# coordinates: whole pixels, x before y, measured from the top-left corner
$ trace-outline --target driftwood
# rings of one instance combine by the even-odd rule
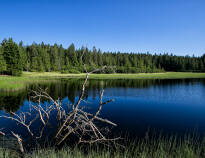
[[[11,131],[12,135],[16,138],[19,145],[19,148],[22,154],[24,154],[24,150],[21,137],[20,136],[16,134]]]
[[[2,115],[0,117],[12,120],[25,127],[30,134],[32,138],[37,140],[41,138],[43,134],[45,128],[49,122],[51,116],[51,112],[55,111],[56,115],[56,119],[59,123],[55,136],[56,145],[60,145],[74,135],[77,137],[77,144],[84,143],[88,143],[90,144],[98,142],[101,143],[112,142],[121,138],[117,138],[111,139],[107,138],[102,129],[98,127],[96,122],[100,122],[108,124],[112,126],[117,126],[116,124],[106,119],[100,117],[99,115],[101,111],[103,106],[108,103],[114,101],[111,99],[103,102],[103,98],[104,90],[101,91],[100,96],[100,102],[97,110],[94,114],[86,112],[80,105],[84,98],[86,85],[90,74],[95,72],[102,71],[107,67],[105,66],[100,69],[96,69],[91,72],[87,72],[86,65],[85,67],[86,75],[83,83],[81,88],[81,92],[78,99],[76,103],[71,106],[71,110],[68,110],[62,107],[62,103],[59,99],[55,100],[45,91],[41,89],[37,91],[32,91],[33,95],[29,98],[32,100],[35,100],[35,102],[30,102],[30,106],[31,108],[29,112],[22,112],[18,114],[11,112],[12,116]],[[38,118],[42,123],[41,129],[38,134],[34,134],[31,128],[31,126]],[[13,132],[11,132],[13,136],[17,139],[19,146],[21,152],[24,153],[23,142],[23,137],[18,135]],[[46,106],[42,106],[42,101],[45,99],[51,103],[50,105]],[[35,111],[35,116],[31,121],[31,113]],[[6,134],[0,131],[1,136]]]
[[[27,112],[21,112],[19,115],[15,113],[11,112],[10,113],[14,116],[11,116],[13,117],[4,115],[0,116],[0,118],[12,119],[11,120],[15,121],[20,124],[24,126],[25,128],[26,126],[26,128],[31,135],[32,137],[33,135],[33,134],[30,128],[30,127],[32,124],[37,118],[37,117],[31,121],[29,121],[28,125],[26,122],[26,115],[30,115],[31,117],[31,113]]]
[[[5,136],[5,133],[0,130],[0,135]]]

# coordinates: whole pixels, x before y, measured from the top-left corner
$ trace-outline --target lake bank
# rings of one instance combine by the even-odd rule
[[[43,158],[50,157],[71,157],[75,158],[92,157],[106,158],[111,157],[115,158],[124,157],[152,158],[165,157],[167,158],[180,157],[184,156],[188,158],[198,157],[200,158],[205,156],[203,154],[204,144],[198,143],[198,138],[193,141],[186,140],[176,148],[175,133],[178,135],[182,132],[190,131],[190,133],[194,132],[197,123],[197,129],[202,130],[199,134],[204,133],[204,113],[205,109],[203,105],[204,103],[204,79],[185,79],[181,80],[175,79],[164,80],[150,79],[125,79],[91,80],[88,81],[86,89],[86,95],[89,97],[85,99],[84,105],[90,107],[87,109],[95,109],[98,102],[98,96],[102,87],[105,89],[104,98],[106,99],[111,98],[116,100],[103,107],[103,113],[101,113],[103,117],[113,121],[118,124],[118,128],[113,133],[115,137],[122,131],[130,133],[130,140],[136,140],[132,133],[137,134],[137,139],[147,138],[144,142],[137,141],[133,146],[129,145],[131,141],[127,141],[129,144],[125,147],[126,151],[122,154],[122,150],[116,150],[115,152],[103,151],[102,149],[90,151],[85,154],[84,152],[79,149],[74,150],[67,147],[61,150],[57,150],[53,148],[38,148],[31,151],[27,151],[25,157],[32,158],[39,157]],[[55,96],[65,98],[61,101],[64,103],[71,103],[67,100],[73,101],[78,97],[79,93],[78,91],[84,79],[69,78],[61,79],[62,77],[54,84],[50,83],[54,77],[46,77],[49,83],[37,84],[27,88],[34,91],[37,85],[43,89],[47,87],[47,92],[53,97]],[[26,100],[28,92],[25,90],[24,94],[12,97],[0,97],[4,101],[0,105],[5,105],[1,108],[7,112],[14,111],[29,110],[29,105]],[[152,142],[151,135],[147,135],[147,131],[155,133],[157,131],[162,137],[161,130],[165,131],[165,140],[160,139]],[[17,127],[7,121],[2,121],[0,129],[9,127],[10,128],[17,133],[20,131]],[[42,81],[46,78],[38,76],[43,74],[38,74],[30,73],[31,77],[26,77],[33,79],[36,83],[42,79]],[[33,125],[34,130],[38,128]],[[12,108],[16,104],[17,108]],[[167,141],[172,138],[175,140]],[[125,146],[126,142],[121,144]],[[121,135],[124,139],[126,136]],[[13,156],[8,155],[9,158]]]
[[[205,78],[205,73],[201,73],[183,72],[166,72],[162,73],[145,73],[127,74],[123,73],[105,74],[90,74],[90,78],[95,79],[173,79],[194,78]],[[35,72],[24,72],[23,75],[25,77],[63,77],[74,77],[72,78],[78,77],[82,78],[85,77],[85,73],[77,74],[64,74],[56,72],[41,72],[43,73]]]
[[[148,141],[145,139],[134,142],[134,141],[129,142],[129,144],[125,145],[123,144],[124,147],[117,145],[114,147],[110,146],[110,147],[103,146],[105,147],[100,146],[99,144],[92,147],[92,145],[87,145],[87,147],[81,148],[77,147],[71,148],[69,146],[65,146],[58,150],[53,147],[49,148],[37,148],[32,151],[24,153],[24,158],[39,158],[37,157],[46,158],[66,158],[70,157],[75,158],[111,158],[109,157],[116,158],[159,158],[163,157],[170,158],[175,158],[173,157],[181,158],[179,157],[188,158],[204,158],[205,155],[204,150],[205,144],[202,142],[198,142],[197,138],[188,137],[177,142],[176,136],[172,136],[171,138],[163,138],[155,139]],[[18,151],[0,148],[0,154],[5,156],[5,158],[19,158],[23,155]]]
[[[80,73],[82,74],[63,74],[56,72],[23,72],[22,76],[20,77],[16,77],[10,76],[0,75],[0,89],[3,90],[13,90],[13,91],[22,89],[26,87],[26,85],[31,84],[29,83],[47,82],[58,79],[59,78],[84,78],[86,74]],[[182,72],[168,72],[164,73],[147,73],[127,74],[92,74],[88,77],[91,79],[179,79],[198,78],[205,78],[205,73],[200,73]]]

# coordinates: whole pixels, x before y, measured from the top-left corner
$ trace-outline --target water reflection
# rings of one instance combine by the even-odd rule
[[[4,110],[8,112],[11,111],[16,112],[20,107],[23,103],[24,100],[29,98],[28,97],[30,92],[30,90],[35,90],[40,87],[43,89],[47,89],[47,91],[52,97],[56,99],[59,97],[64,98],[64,97],[68,97],[71,102],[73,103],[81,87],[81,85],[83,81],[82,79],[60,79],[55,82],[39,84],[35,84],[28,86],[25,90],[10,92],[6,91],[0,91],[0,110],[4,109]],[[205,85],[205,80],[203,79],[174,79],[162,80],[158,79],[152,80],[151,79],[147,80],[139,79],[141,80],[118,79],[114,79],[116,80],[90,80],[88,81],[86,97],[90,95],[95,99],[97,92],[98,92],[103,88],[123,88],[123,95],[121,96],[125,95],[127,87],[128,88],[132,88],[143,89],[153,87],[153,88],[157,87],[166,90],[173,86],[188,85],[192,85],[200,83],[200,84]],[[88,94],[88,92],[90,92],[93,94]]]
[[[113,80],[89,80],[86,91],[85,99],[86,101],[84,105],[92,108],[89,110],[96,110],[99,99],[99,92],[103,87],[105,90],[104,99],[108,99],[112,98],[116,101],[104,107],[101,115],[105,118],[112,120],[119,125],[116,131],[129,132],[130,135],[139,136],[143,136],[149,128],[166,131],[166,133],[173,132],[178,134],[186,132],[197,128],[201,134],[205,132],[205,79],[178,79],[162,80],[158,79],[152,80],[151,79],[147,80],[139,79],[141,80],[130,80],[117,79]],[[12,111],[26,111],[28,108],[28,95],[30,90],[34,90],[41,86],[42,90],[47,88],[47,92],[56,100],[60,96],[64,103],[74,103],[79,95],[79,90],[81,89],[82,79],[60,79],[55,82],[29,85],[26,90],[15,92],[0,92],[0,109],[7,112]],[[15,123],[9,122],[11,121],[0,120],[0,128],[6,126],[15,127]]]

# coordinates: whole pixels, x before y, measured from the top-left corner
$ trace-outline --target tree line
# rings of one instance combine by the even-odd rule
[[[205,72],[205,53],[202,57],[188,56],[178,56],[171,54],[154,54],[154,55],[147,53],[132,53],[110,52],[102,52],[101,50],[94,47],[90,50],[84,47],[76,49],[73,43],[67,48],[65,48],[61,45],[55,44],[53,45],[41,43],[41,44],[34,43],[30,45],[23,45],[22,41],[18,44],[12,40],[12,38],[2,40],[0,47],[0,74],[5,74],[17,76],[21,75],[22,71],[39,72],[48,72],[57,71],[63,73],[80,73],[85,71],[84,64],[89,71],[96,68],[100,67],[104,65],[110,66],[113,68],[105,71],[105,73],[110,73],[114,72],[121,73],[149,73],[169,71],[196,72]]]

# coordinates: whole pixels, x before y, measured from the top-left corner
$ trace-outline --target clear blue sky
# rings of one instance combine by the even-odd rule
[[[73,42],[77,47],[86,46],[90,48],[94,46],[105,51],[139,52],[162,53],[166,52],[178,55],[190,55],[194,54],[197,56],[205,53],[205,0],[0,0],[0,39],[11,37],[17,42],[23,40],[25,44],[30,44],[34,41],[38,43],[42,41],[52,44],[56,42],[66,47]]]

